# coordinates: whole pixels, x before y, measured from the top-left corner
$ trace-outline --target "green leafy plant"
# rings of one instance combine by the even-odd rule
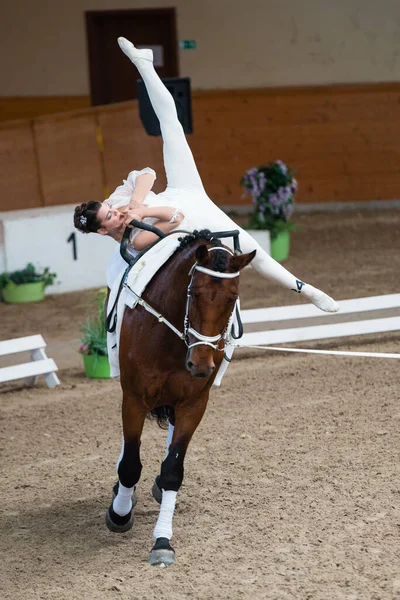
[[[17,285],[29,283],[34,283],[43,281],[45,287],[49,286],[53,284],[57,276],[55,273],[51,273],[49,267],[44,268],[41,272],[36,270],[35,266],[31,263],[29,263],[24,269],[11,272],[5,272],[0,275],[0,289],[4,288],[10,281]]]
[[[105,327],[105,313],[104,306],[107,293],[107,288],[101,288],[96,294],[95,302],[93,304],[90,308],[91,313],[84,323],[81,327],[82,336],[81,337],[81,344],[79,350],[81,354],[104,356],[108,356],[107,345],[107,335]]]
[[[280,231],[296,230],[295,224],[289,220],[293,210],[294,197],[298,187],[297,181],[293,176],[293,172],[282,161],[278,160],[267,165],[249,169],[242,178],[240,182],[245,189],[245,195],[251,194],[254,205],[254,210],[249,219],[248,228],[261,230],[265,229],[269,230],[273,240]]]

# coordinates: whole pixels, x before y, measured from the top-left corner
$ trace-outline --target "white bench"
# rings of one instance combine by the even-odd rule
[[[316,317],[329,317],[329,313],[324,313],[311,304],[269,308],[242,310],[241,316],[245,332],[237,345],[270,345],[357,335],[394,331],[400,331],[400,316],[394,316],[361,320],[351,320],[320,325],[310,325],[303,327],[293,327],[285,329],[274,329],[274,323],[290,320],[299,321]],[[400,294],[387,295],[345,300],[339,302],[340,306],[340,311],[331,315],[333,319],[337,316],[380,310],[400,309]],[[267,324],[266,330],[260,331],[246,332],[246,324],[257,324]]]
[[[53,359],[47,357],[45,350],[46,344],[41,334],[26,337],[7,340],[0,342],[0,357],[16,353],[31,351],[31,361],[21,364],[0,368],[0,383],[4,383],[10,381],[25,378],[27,385],[31,386],[35,385],[38,376],[43,374],[48,387],[54,388],[61,383],[55,373],[59,369]]]

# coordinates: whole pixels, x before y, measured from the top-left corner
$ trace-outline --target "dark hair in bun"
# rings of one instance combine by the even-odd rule
[[[79,230],[84,233],[96,232],[101,227],[101,223],[97,216],[99,210],[101,206],[101,202],[90,201],[75,207],[74,218],[74,226]]]

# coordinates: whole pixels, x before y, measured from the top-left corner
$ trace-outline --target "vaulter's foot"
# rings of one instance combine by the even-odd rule
[[[119,37],[117,41],[121,49],[128,58],[135,64],[140,60],[144,60],[148,61],[153,62],[153,51],[150,49],[137,49],[130,41],[123,37]]]
[[[332,298],[322,291],[312,286],[313,285],[306,284],[301,291],[301,294],[307,298],[316,306],[321,310],[326,312],[333,313],[338,312],[340,307],[338,303]]]

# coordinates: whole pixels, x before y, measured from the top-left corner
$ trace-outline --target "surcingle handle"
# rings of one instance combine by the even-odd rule
[[[131,232],[131,227],[126,227],[123,236],[120,247],[120,253],[123,259],[129,264],[133,261],[133,257],[129,253],[128,249],[129,239]],[[166,234],[156,227],[147,224],[137,220],[133,219],[130,223],[131,226],[137,228],[145,230],[151,232],[155,234],[160,238],[164,238]]]
[[[233,230],[229,231],[217,232],[212,232],[212,236],[220,238],[233,237],[234,251],[236,255],[242,254],[242,253],[239,240],[239,230]]]

